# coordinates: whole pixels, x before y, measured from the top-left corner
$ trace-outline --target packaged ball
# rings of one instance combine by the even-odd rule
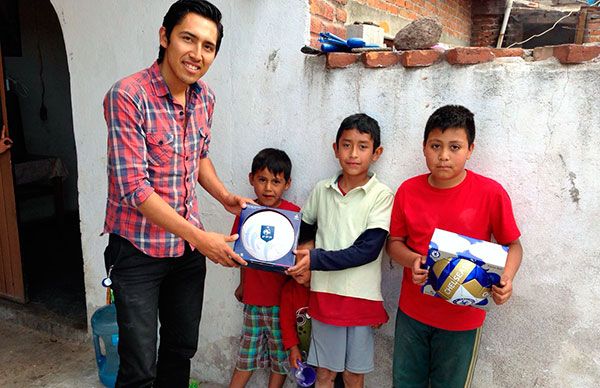
[[[467,306],[482,307],[488,305],[488,298],[491,294],[491,287],[499,282],[506,263],[508,248],[504,246],[435,228],[429,247],[426,266],[429,270],[428,281],[422,288],[423,293],[441,298],[453,304]]]
[[[443,259],[435,262],[430,270],[429,281],[437,296],[454,304],[467,306],[483,302],[491,295],[491,288],[494,283],[494,276],[490,275],[481,267],[469,260],[460,258],[452,258],[450,259]]]

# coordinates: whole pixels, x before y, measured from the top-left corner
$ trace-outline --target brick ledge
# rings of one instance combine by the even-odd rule
[[[600,45],[586,45],[567,44],[563,45],[538,47],[532,50],[526,50],[519,48],[504,48],[498,49],[486,47],[458,47],[448,50],[444,53],[434,50],[412,50],[396,52],[366,52],[361,54],[353,53],[328,53],[326,63],[327,69],[334,69],[345,68],[360,61],[368,68],[385,68],[397,65],[399,62],[404,68],[423,67],[430,66],[441,60],[445,60],[450,64],[459,66],[490,62],[497,58],[510,57],[520,57],[528,61],[536,61],[545,60],[553,57],[563,64],[575,64],[584,63],[600,57]]]

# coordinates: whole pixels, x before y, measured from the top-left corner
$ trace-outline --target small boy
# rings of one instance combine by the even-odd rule
[[[235,292],[236,299],[244,303],[244,321],[239,354],[235,370],[231,378],[230,387],[244,387],[251,377],[254,370],[270,367],[269,388],[282,387],[285,381],[287,370],[287,355],[282,342],[279,321],[279,305],[281,290],[287,278],[284,274],[253,269],[243,267],[241,271],[240,283]],[[256,201],[259,205],[300,212],[300,207],[283,199],[282,195],[290,187],[292,165],[289,157],[284,151],[268,148],[259,152],[253,159],[249,180],[256,195]],[[232,229],[232,233],[237,233],[239,218],[237,216]]]
[[[381,157],[383,150],[380,144],[380,129],[377,121],[365,114],[354,114],[343,120],[338,130],[333,148],[342,170],[332,178],[318,183],[312,192],[303,210],[301,238],[305,239],[305,232],[313,235],[316,249],[297,249],[297,265],[288,270],[289,275],[302,278],[309,269],[311,290],[309,302],[309,313],[312,318],[312,335],[308,363],[317,366],[317,387],[332,387],[337,373],[342,372],[345,385],[349,387],[364,387],[364,375],[374,369],[373,328],[385,323],[388,318],[384,307],[380,288],[381,278],[381,253],[388,233],[393,194],[389,188],[378,181],[374,173],[369,172],[370,165]]]
[[[396,321],[393,372],[394,387],[470,387],[485,311],[477,308],[453,305],[439,298],[422,294],[420,288],[427,280],[427,270],[420,268],[424,264],[434,227],[488,241],[494,236],[498,243],[509,246],[508,259],[499,285],[493,287],[493,300],[498,305],[506,302],[512,294],[512,281],[522,260],[522,248],[519,241],[520,233],[515,221],[509,196],[499,183],[464,168],[474,149],[475,127],[473,115],[466,107],[450,105],[439,108],[428,119],[424,133],[423,150],[429,173],[408,179],[399,187],[394,200],[387,251],[390,257],[405,267]]]
[[[306,278],[301,278],[299,282],[291,278],[287,280],[281,292],[280,313],[280,320],[281,334],[284,347],[289,353],[289,365],[294,368],[298,368],[298,361],[306,362],[308,355],[310,345],[311,329],[311,318],[308,313],[308,309],[310,293],[310,280],[307,276]],[[343,376],[339,374],[335,377],[334,388],[344,388]]]

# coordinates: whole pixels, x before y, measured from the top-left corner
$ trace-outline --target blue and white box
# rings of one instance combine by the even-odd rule
[[[234,245],[234,251],[247,261],[249,267],[262,270],[282,272],[295,264],[295,256],[293,252],[297,246],[302,213],[292,211],[248,204],[241,212],[238,232],[239,236]]]
[[[422,293],[442,298],[452,304],[467,306],[480,307],[488,306],[488,298],[491,294],[491,287],[498,284],[506,264],[508,247],[486,241],[473,238],[436,228],[429,245],[426,266],[429,271],[428,281],[422,288]]]

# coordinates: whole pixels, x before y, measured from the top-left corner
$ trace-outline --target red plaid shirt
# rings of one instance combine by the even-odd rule
[[[150,222],[137,208],[154,192],[157,194],[182,216],[199,228],[203,228],[199,216],[195,187],[198,175],[199,160],[208,156],[208,151],[211,135],[210,131],[215,97],[210,88],[201,80],[190,86],[187,98],[187,109],[174,101],[160,72],[159,65],[155,62],[152,66],[117,82],[107,93],[104,100],[104,114],[108,129],[108,192],[104,233],[115,233],[127,239],[143,252],[154,257],[175,257],[183,255],[186,241]]]

